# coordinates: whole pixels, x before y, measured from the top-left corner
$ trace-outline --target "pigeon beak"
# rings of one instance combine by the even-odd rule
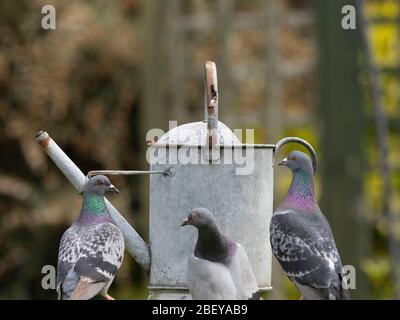
[[[181,225],[181,227],[185,226],[189,224],[189,219],[186,219],[186,221],[185,219]]]
[[[286,166],[288,162],[287,158],[282,159],[279,163],[278,166]]]
[[[115,186],[111,184],[108,189],[109,192],[111,192],[119,194],[120,192]]]

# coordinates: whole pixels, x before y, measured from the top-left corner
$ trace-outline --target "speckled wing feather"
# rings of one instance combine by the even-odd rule
[[[113,224],[108,222],[89,226],[83,226],[77,223],[73,224],[64,234],[61,240],[59,251],[57,282],[57,288],[60,299],[90,299],[108,287],[111,283],[116,273],[122,262],[124,250],[124,241],[121,231]]]
[[[295,283],[303,294],[305,298],[314,299],[334,299],[341,295],[342,287],[341,278],[342,266],[338,252],[329,225],[324,216],[320,212],[313,214],[296,212],[287,208],[286,210],[277,211],[272,218],[270,228],[271,245],[274,254],[280,263],[285,272]]]

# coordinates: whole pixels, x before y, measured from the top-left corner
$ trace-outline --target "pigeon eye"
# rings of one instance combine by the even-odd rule
[[[104,185],[104,181],[100,180],[98,181],[98,185],[102,185],[100,186]]]
[[[292,161],[296,161],[296,156],[292,155],[294,156],[290,156],[292,157],[290,158]]]
[[[198,217],[199,216],[195,213],[192,214],[192,219],[197,219]]]

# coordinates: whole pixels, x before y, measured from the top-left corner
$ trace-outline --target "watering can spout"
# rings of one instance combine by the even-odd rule
[[[150,247],[140,236],[135,230],[124,218],[112,204],[106,199],[106,204],[109,212],[112,218],[123,234],[125,242],[125,246],[127,250],[138,263],[142,267],[148,272],[150,269]],[[47,132],[41,130],[36,134],[35,139],[39,143],[61,171],[75,188],[78,191],[82,190],[83,185],[86,181],[86,177],[82,172],[54,141]]]

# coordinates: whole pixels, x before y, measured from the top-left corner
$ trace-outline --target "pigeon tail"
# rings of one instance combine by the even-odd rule
[[[351,298],[348,290],[343,287],[343,279],[341,274],[339,272],[338,277],[339,275],[339,280],[337,284],[331,286],[331,294],[333,294],[335,300],[351,300]]]

